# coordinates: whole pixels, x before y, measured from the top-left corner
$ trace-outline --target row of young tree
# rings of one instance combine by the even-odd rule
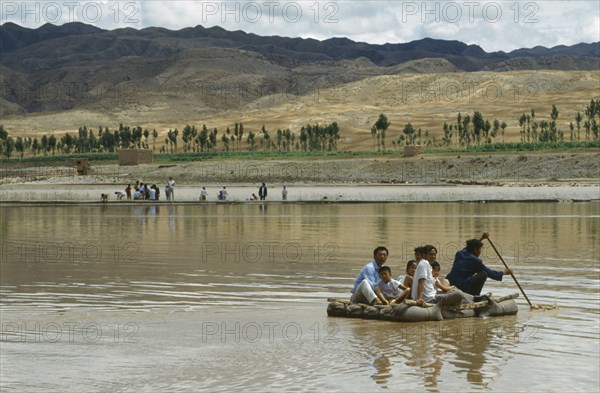
[[[76,136],[67,133],[59,139],[52,134],[34,138],[17,136],[14,140],[0,124],[0,156],[11,157],[16,154],[22,158],[26,152],[34,156],[41,154],[45,155],[59,153],[64,154],[98,152],[114,152],[120,149],[135,148],[150,149],[149,137],[152,137],[152,150],[156,152],[158,133],[155,129],[150,131],[139,126],[131,127],[120,124],[118,129],[112,131],[107,127],[100,126],[96,133],[85,126],[80,127]],[[308,125],[301,127],[299,137],[289,129],[279,129],[271,135],[264,125],[261,130],[255,133],[251,130],[245,132],[243,123],[235,123],[232,131],[228,126],[220,138],[224,151],[240,151],[247,146],[247,150],[254,151],[259,148],[268,151],[289,152],[293,150],[300,151],[337,151],[337,142],[340,138],[340,129],[337,122],[326,125]],[[182,130],[183,152],[208,152],[218,150],[218,128],[213,128],[211,132],[204,124],[199,131],[195,126],[186,125]],[[163,145],[158,148],[161,153],[173,153],[178,151],[179,129],[169,129]]]
[[[93,130],[84,126],[79,128],[78,133],[74,135],[67,133],[58,139],[53,135],[44,135],[40,138],[22,137],[18,136],[15,140],[8,134],[0,124],[0,155],[11,157],[15,152],[22,158],[27,151],[34,156],[41,154],[46,155],[58,152],[63,154],[97,152],[113,152],[121,148],[149,148],[148,139],[151,135],[155,142],[158,135],[157,130],[150,131],[139,126],[132,128],[121,124],[118,130],[111,132],[108,127],[104,128],[99,127],[96,135]]]
[[[420,128],[416,129],[410,122],[405,125],[399,137],[392,141],[393,145],[398,148],[404,145],[408,146],[415,145],[438,146],[451,146],[453,136],[456,135],[460,147],[467,147],[473,144],[489,143],[493,143],[498,134],[501,129],[503,138],[507,126],[506,122],[495,119],[491,122],[485,119],[479,111],[475,111],[472,117],[467,114],[458,113],[455,125],[444,122],[443,129],[443,136],[440,140],[430,136],[429,129],[424,131]],[[386,131],[391,124],[387,117],[382,112],[371,128],[371,134],[373,138],[373,145],[379,150],[385,150],[385,143]]]
[[[229,126],[220,137],[224,151],[239,151],[243,149],[244,140],[248,151],[255,151],[259,149],[266,151],[289,152],[293,150],[300,151],[337,151],[337,142],[340,138],[340,129],[337,122],[326,125],[308,125],[301,127],[299,136],[289,129],[277,129],[273,136],[264,126],[256,133],[249,129],[246,135],[243,123],[234,123],[233,131]],[[194,126],[186,125],[182,130],[183,152],[208,152],[217,150],[218,132],[217,127],[210,131],[204,123],[200,131]],[[163,153],[177,151],[177,137],[180,132],[176,129],[168,131],[164,146],[159,150]]]
[[[416,129],[410,122],[405,125],[399,137],[391,142],[396,147],[418,145],[441,147],[448,147],[453,145],[453,137],[459,147],[468,147],[473,145],[492,144],[501,135],[503,143],[505,139],[505,131],[508,126],[506,122],[498,119],[485,119],[481,112],[475,111],[473,115],[458,113],[455,123],[444,122],[442,129],[443,133],[442,138],[431,137],[429,130]],[[532,109],[530,114],[523,113],[518,120],[521,142],[560,142],[565,141],[565,133],[559,129],[557,123],[559,112],[555,104],[551,107],[550,120],[536,118],[535,110]],[[575,116],[575,122],[570,122],[569,127],[570,132],[568,140],[573,141],[589,141],[600,140],[600,100],[591,100],[590,104],[586,106],[583,113],[577,112]],[[371,134],[373,138],[373,147],[379,150],[385,150],[386,129],[392,124],[382,112],[371,128]]]
[[[260,131],[245,130],[242,122],[234,124],[233,129],[228,126],[219,139],[217,127],[210,130],[204,124],[199,131],[195,126],[187,125],[182,129],[183,152],[209,152],[219,150],[218,141],[222,144],[221,151],[261,150],[282,152],[297,151],[309,152],[316,151],[337,151],[337,143],[340,138],[340,128],[336,122],[326,125],[308,125],[301,127],[299,135],[289,129],[273,131],[273,136],[263,125]],[[152,138],[152,150],[156,152],[156,143],[159,133],[154,129],[150,131],[139,126],[131,127],[120,124],[117,130],[112,131],[107,127],[99,127],[96,133],[85,126],[80,127],[77,134],[66,133],[59,139],[53,135],[44,135],[40,138],[20,137],[12,138],[0,124],[0,156],[11,157],[16,153],[22,158],[27,151],[33,155],[63,153],[113,152],[127,148],[150,148],[149,138]],[[410,122],[405,125],[400,136],[392,141],[395,147],[418,145],[445,147],[456,145],[463,147],[484,144],[493,144],[501,134],[503,143],[507,123],[498,119],[487,120],[478,110],[471,115],[458,112],[455,123],[444,122],[441,138],[432,137],[429,130],[416,129]],[[518,119],[521,142],[565,142],[565,132],[558,127],[559,110],[556,105],[552,105],[549,119],[538,119],[533,108],[529,114],[523,113]],[[600,99],[592,100],[582,113],[578,111],[569,125],[569,141],[600,141]],[[382,150],[386,150],[386,133],[392,122],[382,112],[371,128],[373,147]],[[160,153],[178,152],[179,129],[169,129],[163,145],[159,149]]]
[[[530,114],[523,113],[519,119],[521,142],[556,142],[565,140],[565,135],[563,131],[558,128],[557,123],[559,112],[557,107],[553,104],[550,115],[550,120],[543,119],[537,120],[535,110],[531,110]],[[575,116],[575,124],[572,120],[569,125],[569,141],[582,141],[582,128],[583,126],[585,141],[597,140],[600,139],[600,100],[591,100],[590,104],[585,107],[583,116],[579,110]]]

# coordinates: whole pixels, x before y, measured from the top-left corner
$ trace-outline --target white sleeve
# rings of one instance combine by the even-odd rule
[[[423,278],[427,278],[427,271],[425,266],[423,263],[419,263],[415,272],[413,282],[418,284],[419,279]]]
[[[419,280],[422,279],[426,279],[427,275],[426,269],[423,263],[418,263],[416,271],[414,275],[413,282],[411,290],[411,295],[414,300],[417,296]]]

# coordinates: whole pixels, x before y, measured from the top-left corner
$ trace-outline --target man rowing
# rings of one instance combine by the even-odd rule
[[[508,268],[501,271],[496,271],[488,268],[479,257],[481,254],[483,245],[482,240],[488,238],[489,233],[483,233],[480,239],[471,239],[466,242],[466,247],[456,253],[454,262],[450,272],[446,277],[449,280],[450,284],[455,286],[464,292],[475,296],[479,296],[488,277],[497,281],[502,281],[503,275],[512,273],[512,269]]]

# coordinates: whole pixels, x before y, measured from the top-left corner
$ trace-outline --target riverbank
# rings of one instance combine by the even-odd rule
[[[288,186],[288,201],[282,201],[281,188],[270,188],[266,203],[319,202],[357,203],[362,202],[481,202],[546,201],[585,201],[600,200],[600,186],[543,186],[537,187],[464,185],[444,186],[370,185],[345,185],[298,185]],[[55,186],[27,184],[0,187],[0,199],[5,203],[34,202],[91,203],[100,203],[100,194],[108,194],[108,204],[125,203],[145,204],[158,203],[155,201],[136,201],[118,200],[115,193],[120,190],[112,185],[66,185]],[[252,193],[257,193],[256,187],[248,185],[228,186],[228,203],[259,203],[263,202],[250,200]],[[199,199],[201,187],[177,186],[175,203],[202,203]],[[209,194],[207,202],[217,202],[217,192],[221,189],[216,185],[206,185]],[[159,203],[169,203],[162,195]]]
[[[269,188],[268,202],[281,201],[281,191],[284,184],[289,190],[288,202],[435,202],[474,201],[579,201],[600,200],[600,152],[576,151],[565,153],[472,154],[461,156],[448,154],[430,155],[409,158],[381,156],[354,158],[299,158],[286,160],[278,159],[227,159],[185,162],[178,164],[148,164],[133,166],[120,166],[116,164],[93,164],[89,175],[78,177],[71,168],[54,165],[6,165],[1,169],[0,184],[0,200],[4,202],[37,201],[66,202],[100,202],[100,194],[107,194],[109,203],[117,202],[116,192],[137,181],[156,185],[163,191],[169,176],[176,180],[176,202],[198,202],[201,188],[207,187],[209,201],[215,201],[219,190],[226,185],[230,202],[246,202],[264,181]]]

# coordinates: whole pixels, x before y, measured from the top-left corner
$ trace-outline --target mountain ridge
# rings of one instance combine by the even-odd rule
[[[235,31],[229,31],[217,26],[206,28],[200,25],[174,30],[158,27],[147,27],[142,29],[126,28],[107,30],[79,22],[72,22],[58,26],[48,23],[36,29],[30,29],[10,22],[0,25],[0,52],[7,53],[32,44],[50,39],[74,35],[99,34],[119,35],[125,32],[133,32],[137,35],[145,35],[149,33],[159,34],[181,38],[217,38],[242,41],[244,45],[255,44],[259,41],[266,41],[271,44],[304,43],[311,43],[321,48],[357,46],[371,48],[377,51],[389,52],[398,51],[426,51],[451,55],[465,55],[467,51],[470,56],[476,56],[500,58],[547,56],[558,54],[568,54],[589,57],[600,57],[600,42],[588,43],[579,43],[571,46],[559,45],[549,48],[540,45],[532,48],[521,48],[508,52],[499,51],[493,52],[487,52],[478,45],[466,44],[460,41],[436,39],[428,37],[403,43],[372,44],[354,41],[345,37],[334,37],[323,40],[308,38],[273,36],[261,36],[239,30]]]
[[[339,37],[322,40],[258,35],[241,31],[229,31],[219,27],[206,28],[200,25],[174,30],[158,27],[106,30],[77,22],[58,26],[46,24],[36,29],[29,29],[10,22],[0,25],[0,67],[4,70],[0,76],[1,96],[0,116],[93,107],[103,111],[115,109],[101,99],[112,92],[135,91],[136,95],[129,96],[142,106],[146,98],[162,94],[167,98],[166,105],[179,105],[181,96],[198,101],[199,113],[238,109],[264,96],[293,91],[299,94],[309,94],[316,89],[324,89],[380,75],[493,71],[548,70],[587,71],[600,69],[600,43],[567,46],[523,48],[508,52],[486,52],[477,45],[469,45],[459,41],[426,38],[406,43],[370,44]],[[236,102],[228,102],[226,107],[211,105],[211,97],[201,92],[218,84],[244,91]],[[49,91],[57,94],[41,94]]]

